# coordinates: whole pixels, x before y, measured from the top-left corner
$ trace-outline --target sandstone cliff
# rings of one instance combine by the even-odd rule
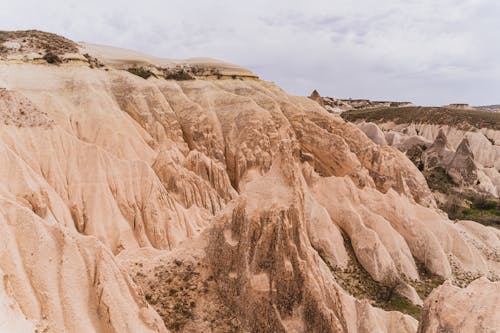
[[[314,332],[416,332],[420,309],[429,292],[446,279],[462,287],[481,275],[485,284],[500,277],[500,238],[496,230],[471,222],[451,223],[438,208],[420,170],[398,149],[373,143],[359,128],[330,113],[308,98],[290,96],[272,83],[262,81],[245,69],[211,60],[182,61],[159,59],[117,49],[79,44],[81,57],[60,54],[61,64],[55,65],[32,56],[21,58],[11,49],[0,62],[1,101],[0,148],[2,159],[0,166],[0,268],[5,280],[0,305],[8,304],[13,314],[9,325],[49,332],[163,332],[169,331]],[[189,68],[190,79],[172,80],[164,68]],[[156,75],[143,75],[128,68],[141,68]]]

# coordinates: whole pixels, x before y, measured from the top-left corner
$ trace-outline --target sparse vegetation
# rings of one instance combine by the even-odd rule
[[[444,107],[379,107],[379,108],[352,110],[342,113],[342,117],[346,120],[351,121],[363,120],[377,123],[392,122],[401,124],[414,123],[423,123],[441,125],[450,125],[463,130],[475,131],[479,128],[488,128],[500,130],[500,113],[491,112],[482,110],[461,109]],[[425,145],[417,145],[405,152],[407,156],[423,174],[429,187],[435,194],[440,193],[442,202],[438,202],[439,208],[446,212],[450,219],[463,219],[472,220],[487,225],[500,227],[500,206],[497,199],[493,198],[485,199],[473,192],[462,193],[463,191],[451,178],[444,168],[438,167],[426,170],[421,157],[426,147]],[[493,145],[495,140],[488,138]]]
[[[222,78],[222,74],[220,73],[219,69],[213,68],[211,69],[210,70],[210,75],[213,75],[217,77],[217,79],[221,79]]]
[[[132,67],[126,70],[132,74],[142,77],[143,79],[147,79],[152,76],[156,78],[158,77],[152,72],[148,69],[143,67]]]
[[[178,70],[170,71],[166,71],[165,76],[166,79],[171,80],[181,81],[186,80],[194,80],[195,78],[185,70],[183,69],[176,69]]]
[[[417,266],[417,270],[419,274],[420,281],[410,281],[410,283],[415,289],[421,298],[425,299],[432,291],[434,289],[445,282],[443,278],[430,272],[425,265],[414,258]]]
[[[405,298],[395,292],[396,284],[392,286],[386,286],[374,280],[370,275],[362,266],[357,259],[349,237],[343,233],[344,239],[344,244],[350,259],[349,265],[347,269],[343,269],[329,265],[328,261],[324,259],[324,251],[319,248],[318,253],[329,267],[337,282],[347,291],[356,298],[363,299],[368,299],[372,305],[382,308],[388,311],[399,311],[412,316],[418,320],[421,311],[421,307],[415,305]],[[444,281],[431,275],[421,275],[421,281],[406,281],[414,286],[422,297],[426,297],[435,287]]]
[[[154,276],[160,280],[165,284],[165,288],[157,289],[151,282],[146,285],[150,291],[145,293],[145,298],[147,302],[154,306],[165,322],[167,328],[176,332],[181,330],[189,320],[193,319],[193,310],[196,305],[193,290],[196,288],[195,277],[199,275],[194,269],[192,265],[186,265],[184,268],[181,261],[179,265],[175,264],[175,271],[164,267],[156,267]],[[143,274],[139,271],[135,277],[137,282],[147,279],[147,275]]]
[[[448,198],[444,204],[441,204],[439,208],[446,212],[450,219],[467,220],[472,220],[481,223],[481,224],[500,228],[500,199],[483,194],[479,195],[473,192],[464,192],[450,191],[448,192],[441,192],[447,194]]]
[[[472,220],[483,224],[500,228],[500,199],[494,197],[486,194],[478,194],[471,190],[462,191],[457,189],[451,178],[442,167],[437,167],[430,170],[423,171],[423,174],[430,189],[434,192],[440,193],[446,195],[446,201],[438,203],[439,208],[446,212],[451,220]]]
[[[194,322],[204,322],[208,324],[213,332],[246,332],[230,310],[222,302],[215,291],[216,284],[205,263],[197,263],[176,259],[146,270],[139,261],[134,266],[133,280],[144,290],[144,298],[158,313],[165,323],[166,327],[173,332],[187,332],[192,331]]]
[[[472,216],[470,215],[481,216],[488,215],[495,216],[499,218],[500,218],[500,211],[497,209],[485,210],[474,208],[466,208],[468,209],[464,209],[462,212],[464,216]]]
[[[500,199],[491,196],[482,195],[478,196],[468,197],[471,202],[470,206],[461,210],[458,218],[472,220],[483,224],[500,228]]]
[[[21,45],[24,49],[29,49],[35,52],[43,52],[57,55],[61,55],[65,53],[77,53],[78,49],[77,44],[70,40],[55,34],[34,30],[25,30],[23,31],[0,31],[0,45],[7,41],[19,41]],[[0,47],[0,53],[4,54],[8,52],[9,49],[5,47]]]
[[[385,309],[388,311],[399,311],[403,313],[407,314],[413,317],[418,320],[419,319],[422,308],[413,304],[407,299],[403,297],[398,294],[393,294],[391,298],[387,301],[385,303],[383,307]]]
[[[378,123],[392,121],[399,124],[404,123],[423,123],[443,125],[452,125],[458,128],[468,130],[472,127],[481,128],[490,128],[500,130],[500,113],[490,112],[482,110],[472,110],[456,109],[444,107],[383,107],[377,108],[345,111],[341,115],[343,119],[351,121],[364,120]]]
[[[104,64],[99,61],[100,60],[96,58],[91,56],[87,53],[83,54],[83,56],[87,59],[90,68],[101,68],[105,66]]]
[[[496,201],[492,198],[487,197],[489,196],[484,195],[480,195],[472,199],[472,203],[474,208],[482,210],[500,210],[500,202]]]
[[[436,167],[429,170],[423,172],[424,177],[427,181],[428,185],[431,190],[436,191],[443,193],[449,192],[452,188],[456,186],[452,179],[448,174],[444,168],[440,167]]]

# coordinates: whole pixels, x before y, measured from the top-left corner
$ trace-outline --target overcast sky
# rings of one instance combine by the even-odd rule
[[[290,93],[298,95],[307,95],[315,88],[324,96],[398,100],[407,100],[426,105],[439,105],[457,102],[467,102],[474,105],[500,103],[500,0],[303,0],[257,0],[249,1],[227,0],[99,0],[18,0],[0,0],[0,30],[39,29],[60,34],[75,40],[128,48],[167,58],[211,57],[234,63],[250,69],[266,80],[273,81]]]

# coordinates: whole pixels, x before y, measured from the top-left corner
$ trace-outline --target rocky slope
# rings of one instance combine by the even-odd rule
[[[317,102],[322,106],[328,111],[334,113],[341,113],[345,111],[351,110],[366,109],[370,109],[382,107],[388,107],[392,108],[414,106],[411,102],[382,101],[376,101],[365,99],[345,99],[330,97],[321,96],[317,90],[314,90],[309,97],[311,99]]]
[[[438,205],[449,213],[451,218],[463,218],[472,219],[488,224],[500,226],[500,118],[500,114],[485,111],[442,108],[402,108],[363,110],[345,112],[342,117],[356,123],[359,128],[376,143],[383,146],[393,146],[405,153],[424,174],[438,201]]]
[[[207,59],[184,61],[159,59],[120,49],[80,44],[76,53],[58,52],[59,64],[43,59],[38,34],[23,34],[31,53],[22,53],[15,41],[5,44],[0,67],[0,117],[0,185],[0,268],[4,282],[0,294],[0,308],[9,309],[9,319],[0,323],[2,330],[52,332],[417,332],[421,307],[428,294],[446,279],[460,287],[481,276],[485,288],[496,285],[500,272],[500,235],[498,230],[467,221],[451,222],[437,207],[432,194],[418,168],[397,149],[375,144],[357,127],[326,111],[311,99],[290,96],[272,83],[262,81],[245,69]],[[443,306],[425,310],[420,330],[432,332],[427,324],[446,311],[446,299],[439,298]],[[489,295],[479,294],[477,299],[462,300],[471,306]],[[494,309],[480,315],[494,323]],[[462,293],[457,287],[446,292]]]

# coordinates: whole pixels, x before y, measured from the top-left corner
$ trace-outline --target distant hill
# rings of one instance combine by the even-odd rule
[[[407,123],[421,123],[443,125],[452,125],[458,128],[465,129],[472,126],[478,128],[488,128],[500,130],[500,113],[496,113],[483,110],[471,109],[461,109],[445,107],[410,107],[388,107],[365,109],[344,111],[341,116],[346,120],[352,121],[363,120],[371,122],[385,122],[392,121],[398,124]]]
[[[474,107],[480,109],[481,109],[489,111],[498,112],[500,112],[500,104],[495,104],[497,105],[491,105],[479,106]]]

